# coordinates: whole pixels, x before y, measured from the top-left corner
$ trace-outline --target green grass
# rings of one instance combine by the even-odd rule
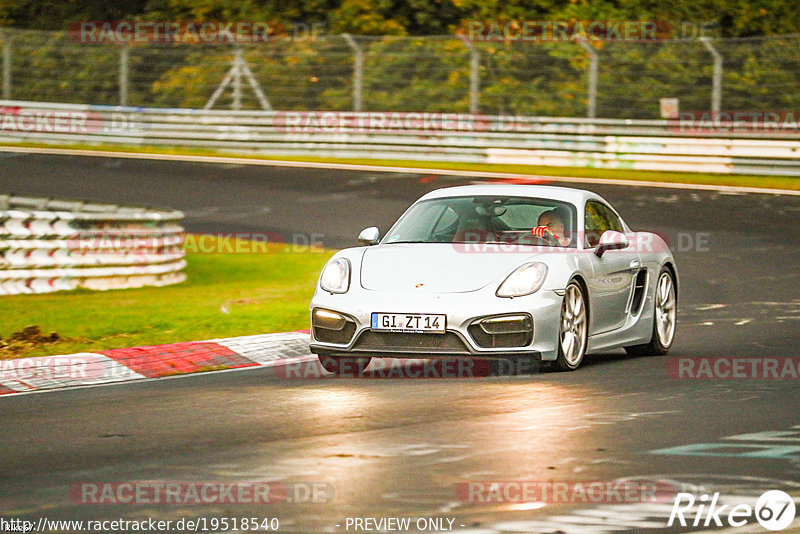
[[[80,290],[37,295],[0,296],[0,334],[6,338],[28,326],[38,325],[46,335],[54,331],[61,337],[61,341],[32,345],[19,352],[0,348],[0,358],[9,358],[59,354],[234,336],[289,331],[308,328],[308,306],[318,274],[333,251],[327,250],[295,250],[277,244],[270,253],[250,254],[187,254],[187,281],[174,286],[106,291]]]
[[[404,167],[464,171],[511,173],[533,175],[578,177],[682,183],[737,186],[776,189],[800,190],[800,179],[793,177],[782,177],[774,176],[647,171],[624,169],[606,169],[582,167],[533,166],[525,165],[442,162],[382,159],[350,158],[328,158],[293,156],[274,156],[255,154],[230,153],[206,149],[138,146],[54,145],[31,143],[5,145],[12,146],[38,148],[65,148],[103,152],[112,151],[120,152],[180,155],[213,156],[281,161],[287,161]]]

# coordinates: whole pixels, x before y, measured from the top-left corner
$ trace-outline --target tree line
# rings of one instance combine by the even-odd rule
[[[322,25],[332,34],[417,36],[453,34],[463,30],[470,20],[520,21],[531,20],[581,21],[586,20],[650,20],[669,21],[675,24],[686,22],[709,25],[718,37],[746,37],[800,33],[800,11],[795,3],[782,0],[294,0],[222,0],[216,1],[178,0],[134,0],[98,2],[94,0],[0,0],[0,26],[45,30],[64,30],[72,23],[81,21],[130,20],[156,21],[171,20],[253,20]]]

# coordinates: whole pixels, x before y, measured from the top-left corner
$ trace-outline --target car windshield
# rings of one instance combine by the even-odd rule
[[[404,214],[382,240],[383,244],[400,243],[499,243],[561,247],[575,247],[576,209],[572,204],[550,199],[508,196],[464,196],[433,199],[416,203]],[[548,230],[535,235],[532,229],[545,226]]]

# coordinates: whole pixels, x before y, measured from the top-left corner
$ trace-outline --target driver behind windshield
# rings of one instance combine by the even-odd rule
[[[547,240],[548,235],[552,237],[560,246],[565,247],[569,246],[571,240],[566,229],[565,221],[567,217],[557,208],[544,212],[538,217],[537,226],[533,228],[531,233],[536,236]]]

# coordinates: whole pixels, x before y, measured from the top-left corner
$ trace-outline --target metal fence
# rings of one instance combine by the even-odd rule
[[[745,122],[722,136],[717,131],[682,131],[679,121],[657,120],[560,118],[458,114],[383,112],[338,112],[246,111],[140,108],[12,101],[0,101],[0,143],[94,144],[101,145],[192,147],[247,154],[499,163],[535,165],[800,176],[800,131],[786,132]]]
[[[106,45],[75,42],[68,33],[2,29],[2,95],[4,99],[150,107],[285,110],[360,110],[453,112],[539,116],[653,119],[660,117],[659,99],[678,98],[682,110],[784,110],[800,108],[800,36],[649,42],[469,42],[454,36],[420,37],[376,37],[333,35],[302,39],[278,39],[258,44],[156,44]]]

